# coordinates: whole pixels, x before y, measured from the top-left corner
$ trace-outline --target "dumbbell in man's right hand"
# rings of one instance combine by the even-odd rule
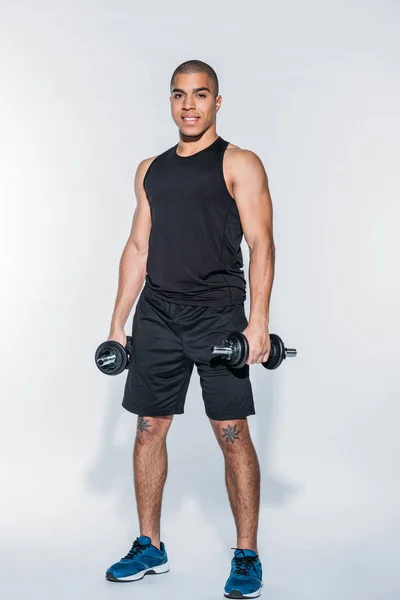
[[[129,367],[130,360],[132,352],[132,340],[131,336],[126,336],[124,332],[120,332],[110,334],[106,342],[104,342],[96,349],[95,358],[96,366],[104,373],[110,375],[117,375],[121,373]]]

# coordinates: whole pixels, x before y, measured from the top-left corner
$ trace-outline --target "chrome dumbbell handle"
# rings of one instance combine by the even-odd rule
[[[288,357],[296,357],[297,355],[297,350],[295,349],[289,349],[285,348],[285,356]]]
[[[231,345],[227,346],[220,346],[214,345],[212,346],[211,347],[211,354],[215,356],[222,356],[228,359],[229,360],[230,359],[233,352],[233,349]]]
[[[100,366],[105,366],[110,365],[115,363],[116,359],[117,358],[115,354],[111,354],[109,355],[105,355],[97,359],[97,364]]]
[[[227,346],[218,346],[214,345],[216,346],[211,346],[211,354],[215,356],[223,356],[229,359],[233,353],[233,349],[231,345]],[[293,357],[297,357],[297,350],[292,348],[285,348],[285,358]]]

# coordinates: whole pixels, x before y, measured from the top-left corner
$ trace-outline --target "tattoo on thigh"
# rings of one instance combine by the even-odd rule
[[[226,429],[222,427],[222,429],[224,433],[221,438],[225,438],[226,442],[231,442],[233,445],[235,441],[239,439],[239,436],[240,430],[237,430],[237,425],[234,425],[233,427],[228,424]]]
[[[152,426],[149,421],[149,419],[144,419],[144,417],[138,417],[137,429],[141,431],[142,432],[148,431],[148,428]]]

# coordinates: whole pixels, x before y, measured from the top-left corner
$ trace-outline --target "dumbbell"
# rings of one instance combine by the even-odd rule
[[[235,331],[228,336],[221,346],[211,345],[211,350],[212,356],[219,356],[228,361],[230,366],[236,368],[242,368],[246,363],[249,353],[249,344],[245,335],[238,331]],[[266,369],[273,370],[278,368],[286,357],[294,357],[298,354],[296,349],[289,349],[285,348],[283,341],[277,334],[270,334],[271,347],[269,356],[267,362],[261,363]]]
[[[117,341],[109,340],[100,344],[95,353],[95,361],[98,368],[104,373],[108,375],[118,375],[128,368],[132,352],[132,336],[127,336],[126,341],[126,345],[125,347]]]

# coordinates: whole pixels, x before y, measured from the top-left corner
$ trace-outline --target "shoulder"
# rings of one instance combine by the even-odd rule
[[[137,167],[136,172],[135,178],[138,183],[143,183],[145,177],[151,165],[159,155],[157,155],[152,157],[146,158],[140,161]]]
[[[140,161],[137,168],[137,172],[146,172],[155,159],[160,155],[156,155],[148,158],[146,158]]]
[[[242,172],[256,172],[261,170],[264,171],[264,166],[259,156],[251,150],[242,148],[236,145],[229,143],[226,149],[225,155],[226,157],[226,165],[229,171],[233,173]]]

